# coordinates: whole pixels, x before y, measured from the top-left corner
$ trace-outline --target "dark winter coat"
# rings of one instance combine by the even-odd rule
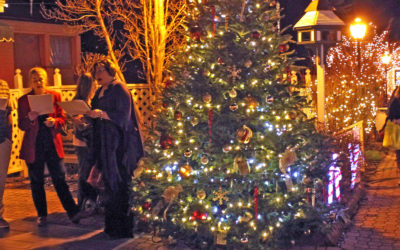
[[[136,166],[137,162],[143,154],[143,151],[134,109],[132,97],[125,84],[115,81],[108,86],[102,97],[99,97],[102,87],[98,89],[91,103],[93,109],[100,109],[108,114],[110,120],[102,119],[95,119],[93,124],[94,136],[94,156],[97,167],[102,171],[104,183],[112,190],[117,190],[119,184],[128,182]]]

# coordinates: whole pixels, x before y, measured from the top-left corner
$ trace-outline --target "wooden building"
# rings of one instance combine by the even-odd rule
[[[28,87],[26,79],[29,69],[35,66],[43,67],[47,70],[49,77],[49,84],[53,85],[53,78],[51,77],[54,73],[54,69],[58,68],[63,72],[62,77],[62,81],[64,85],[74,84],[74,69],[79,64],[81,52],[80,29],[65,25],[30,21],[22,21],[2,18],[0,21],[0,35],[5,36],[12,37],[13,42],[0,42],[0,79],[6,80],[9,84],[10,88],[17,88],[14,83],[14,76],[16,69],[20,69],[24,80],[24,87]]]

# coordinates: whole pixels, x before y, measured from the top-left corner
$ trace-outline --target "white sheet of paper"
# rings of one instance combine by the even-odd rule
[[[90,109],[88,105],[82,100],[71,100],[73,101],[59,102],[58,101],[59,106],[64,109],[66,113],[73,116],[76,115],[81,115],[86,113],[91,110]]]
[[[6,110],[6,109],[8,102],[8,98],[0,98],[0,110]]]
[[[53,100],[53,96],[50,94],[45,94],[43,95],[28,95],[28,100],[31,110],[31,111],[35,111],[39,113],[39,115],[54,113]]]

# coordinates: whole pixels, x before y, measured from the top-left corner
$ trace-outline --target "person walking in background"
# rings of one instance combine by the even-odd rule
[[[92,162],[89,158],[89,151],[93,146],[92,128],[93,128],[91,119],[82,115],[73,116],[74,131],[73,138],[73,143],[78,160],[79,167],[78,178],[78,205],[80,209],[90,213],[92,213],[96,207],[96,201],[98,193],[95,188],[88,184],[87,181],[92,166]],[[74,100],[81,100],[85,102],[90,106],[90,101],[94,94],[96,87],[96,83],[93,79],[90,73],[85,73],[78,78],[76,92]]]
[[[390,99],[389,104],[387,115],[387,117],[385,127],[389,128],[392,124],[388,125],[389,121],[398,125],[393,125],[395,126],[400,126],[400,89],[398,86],[393,92],[393,93]],[[400,149],[396,149],[398,150],[395,150],[396,155],[397,169],[398,173],[400,173]],[[385,136],[390,136],[386,134],[389,131],[385,130]],[[400,138],[397,138],[396,141],[400,140]],[[385,138],[384,139],[384,145],[385,143]],[[397,136],[395,135],[390,135],[392,136]],[[389,130],[392,131],[394,130]],[[399,184],[400,186],[400,181]]]
[[[132,216],[130,212],[129,205],[130,192],[129,188],[133,171],[136,166],[137,162],[143,153],[142,145],[135,114],[132,97],[125,84],[116,79],[116,69],[112,62],[108,60],[104,60],[94,65],[94,76],[100,86],[91,102],[92,106],[92,110],[87,115],[94,119],[94,143],[95,147],[94,152],[96,167],[101,171],[105,188],[105,227],[104,232],[112,238],[124,238],[133,236],[132,227]]]
[[[11,151],[12,142],[11,141],[12,134],[11,117],[11,109],[10,105],[7,105],[4,110],[3,107],[0,107],[0,228],[9,228],[9,223],[3,218],[4,210],[3,197],[5,189],[6,180],[8,169]],[[10,93],[8,85],[6,81],[0,79],[0,99],[6,99],[8,104],[10,97]]]
[[[79,209],[74,200],[65,181],[65,174],[62,165],[62,161],[64,154],[60,131],[65,122],[66,118],[62,110],[57,103],[61,100],[60,93],[46,89],[47,81],[47,73],[43,68],[35,67],[29,71],[29,82],[32,89],[29,93],[18,99],[18,124],[20,129],[25,131],[20,152],[20,158],[27,162],[33,200],[38,214],[37,226],[45,226],[47,223],[47,209],[46,196],[44,186],[44,167],[46,163],[56,191],[59,198],[70,219],[74,223],[79,223]],[[28,99],[28,95],[41,95],[50,93],[53,97],[54,112],[48,115],[39,115],[36,111],[31,111]]]

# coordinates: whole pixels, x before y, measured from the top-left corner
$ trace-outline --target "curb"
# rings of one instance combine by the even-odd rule
[[[331,231],[326,235],[325,240],[326,245],[331,246],[336,246],[338,243],[344,231],[352,222],[352,220],[345,220],[341,217],[338,218],[340,219],[338,219],[333,223]],[[348,208],[345,212],[345,215],[352,219],[357,212],[359,208],[361,199],[366,196],[366,189],[364,185],[365,184],[360,184],[358,188],[354,191],[354,194],[348,204]]]

